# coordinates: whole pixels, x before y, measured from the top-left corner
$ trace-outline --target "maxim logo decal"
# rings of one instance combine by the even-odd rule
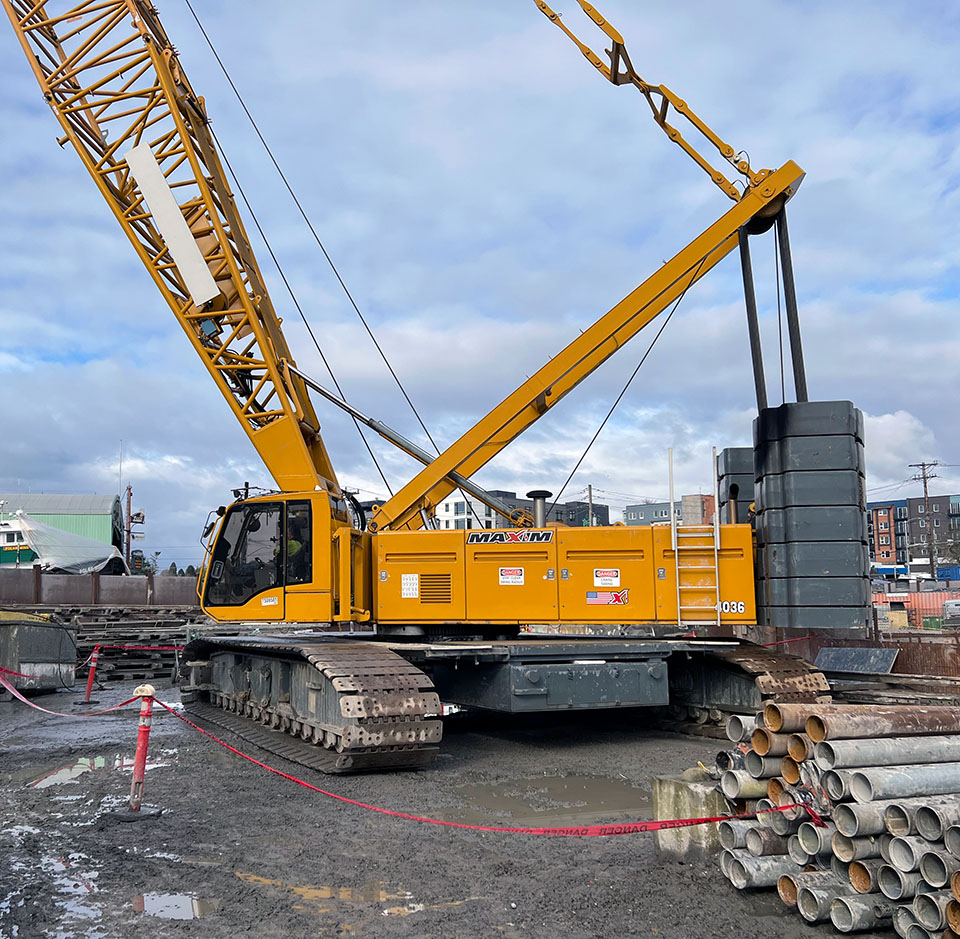
[[[514,544],[537,543],[548,543],[553,541],[554,530],[534,530],[524,529],[515,531],[509,530],[473,531],[469,533],[467,539],[467,544]]]

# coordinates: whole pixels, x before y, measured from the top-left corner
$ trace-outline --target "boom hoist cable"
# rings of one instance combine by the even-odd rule
[[[437,454],[441,451],[391,363],[368,321],[364,316],[335,263],[283,170],[199,17],[190,0],[183,0],[255,133],[342,290],[424,433]],[[240,185],[235,172],[224,154],[224,159],[240,191],[246,205],[300,316],[341,398],[345,396],[289,282],[253,211],[251,204]],[[393,491],[356,418],[352,419],[391,497]],[[479,527],[483,527],[471,500],[460,490]],[[216,141],[222,155],[225,151]]]

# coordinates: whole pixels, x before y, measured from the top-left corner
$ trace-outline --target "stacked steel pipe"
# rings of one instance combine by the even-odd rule
[[[960,708],[943,707],[768,703],[756,718],[738,717],[728,721],[727,733],[736,748],[717,754],[721,790],[739,811],[757,811],[755,819],[732,819],[719,823],[721,872],[739,889],[776,888],[782,901],[810,923],[831,923],[840,933],[894,929],[903,939],[954,939],[960,935]]]

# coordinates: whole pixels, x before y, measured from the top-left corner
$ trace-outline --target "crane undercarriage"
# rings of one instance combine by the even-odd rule
[[[486,642],[394,642],[359,638],[354,634],[310,634],[273,637],[210,637],[193,641],[186,649],[182,690],[188,711],[280,756],[330,774],[424,766],[436,756],[442,736],[441,702],[492,711],[517,713],[654,708],[690,709],[722,722],[730,713],[754,713],[766,698],[809,702],[830,693],[824,675],[802,659],[737,640],[662,639],[583,636],[535,636]]]

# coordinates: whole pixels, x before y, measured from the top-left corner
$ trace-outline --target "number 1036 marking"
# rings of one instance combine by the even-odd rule
[[[720,604],[720,613],[741,614],[745,613],[745,601],[722,601]]]

